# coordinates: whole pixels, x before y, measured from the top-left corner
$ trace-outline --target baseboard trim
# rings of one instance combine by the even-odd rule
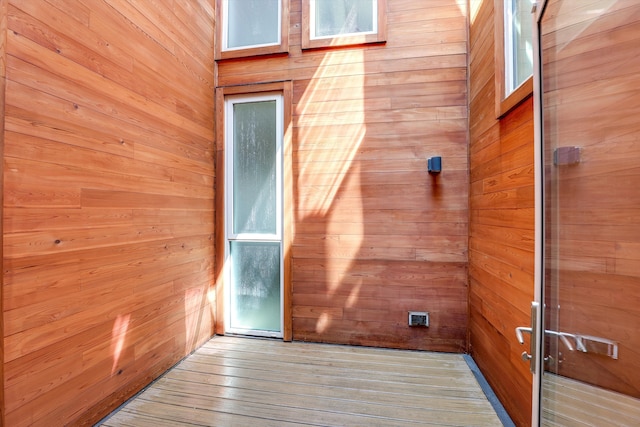
[[[502,404],[494,392],[477,365],[471,356],[467,354],[463,355],[465,361],[475,377],[488,400],[494,409],[503,426],[508,427],[516,427]]]

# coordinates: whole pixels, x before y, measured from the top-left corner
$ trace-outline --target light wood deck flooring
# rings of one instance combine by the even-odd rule
[[[160,427],[167,426],[349,426],[502,426],[500,421],[461,355],[368,348],[230,337],[215,337],[192,355],[183,361],[105,421],[103,427],[130,426]]]
[[[615,426],[624,426],[635,427],[640,426],[640,399],[603,389],[578,381],[545,372],[543,391],[543,399],[542,426],[549,427],[580,426],[584,427]]]

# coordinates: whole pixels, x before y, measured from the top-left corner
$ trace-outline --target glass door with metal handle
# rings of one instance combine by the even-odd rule
[[[574,0],[539,0],[535,30],[534,107],[536,118],[536,292],[541,311],[537,326],[541,332],[533,397],[540,403],[532,415],[533,425],[603,425],[640,426],[640,298],[640,153],[640,38],[640,2],[627,0],[578,1]]]

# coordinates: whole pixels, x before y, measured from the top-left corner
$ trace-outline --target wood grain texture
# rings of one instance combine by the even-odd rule
[[[638,303],[640,284],[640,199],[638,190],[640,150],[640,126],[636,118],[640,112],[639,85],[640,60],[636,54],[640,37],[640,5],[631,1],[613,1],[594,15],[586,3],[568,13],[561,2],[549,1],[542,26],[544,80],[544,121],[546,189],[547,243],[545,248],[547,272],[547,320],[552,329],[614,340],[619,346],[618,359],[610,358],[595,346],[587,346],[587,352],[571,351],[549,337],[547,342],[557,362],[548,366],[552,372],[640,399],[640,339],[636,332],[640,326],[640,310]],[[580,162],[572,164],[554,163],[553,150],[568,146],[580,146]]]
[[[218,85],[226,90],[250,84],[292,80],[293,89],[292,122],[292,181],[290,198],[293,202],[291,247],[292,259],[293,340],[298,340],[461,352],[466,350],[468,193],[466,86],[466,10],[454,0],[422,1],[385,1],[387,10],[386,43],[303,50],[301,44],[302,2],[290,1],[289,54],[218,62]],[[432,324],[428,329],[410,328],[406,317],[409,310],[430,311]],[[426,170],[428,157],[443,156],[444,171],[438,176],[430,176]]]
[[[3,162],[3,365],[2,426],[92,424],[212,336],[214,320],[212,307],[214,215],[214,7],[211,1],[149,3],[121,0],[83,2],[51,0],[32,2],[1,1],[1,63]]]
[[[251,425],[256,426],[395,426],[497,426],[500,422],[461,355],[303,343],[290,343],[242,338],[216,337],[174,368],[148,389],[102,423],[104,427],[129,426],[161,426],[180,425],[211,426]]]
[[[544,378],[545,384],[542,394],[544,409],[542,416],[544,426],[555,427],[573,425],[603,425],[614,424],[624,426],[634,426],[640,424],[640,399],[623,394],[607,390],[562,376],[547,373]]]
[[[6,68],[7,14],[8,0],[0,0],[0,159],[4,159],[5,135],[5,101],[6,79]],[[5,350],[4,335],[4,318],[3,314],[5,309],[4,272],[4,267],[0,273],[0,384],[5,385],[5,379],[4,352]],[[0,425],[6,425],[5,420],[6,416],[5,403],[5,393],[4,386],[0,386]],[[0,165],[0,187],[4,189],[4,161]],[[4,235],[4,213],[0,219],[0,235]],[[0,191],[0,207],[4,206],[4,191]],[[3,245],[0,245],[0,259],[4,259],[4,250]]]
[[[533,102],[529,99],[508,113],[500,121],[496,119],[496,97],[494,49],[495,41],[494,1],[470,1],[473,12],[469,30],[469,115],[470,230],[469,237],[469,327],[470,351],[480,368],[514,421],[518,425],[529,425],[531,415],[531,375],[526,364],[519,358],[523,348],[515,340],[514,327],[529,324],[529,306],[533,299],[534,245]]]

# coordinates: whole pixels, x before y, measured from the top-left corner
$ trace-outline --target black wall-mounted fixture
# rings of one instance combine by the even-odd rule
[[[438,157],[432,157],[428,159],[428,173],[433,174],[437,174],[441,172],[442,168],[442,161],[440,156],[436,156]]]

